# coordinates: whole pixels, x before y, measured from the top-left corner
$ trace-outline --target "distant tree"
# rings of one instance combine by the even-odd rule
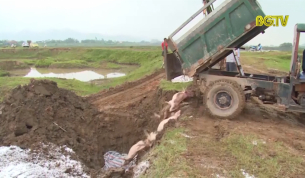
[[[293,47],[292,43],[283,43],[281,44],[280,44],[279,48],[280,50],[287,51],[292,50],[292,45]]]
[[[14,40],[10,40],[12,41],[9,41],[10,46],[12,44],[16,45],[18,42]]]
[[[281,43],[279,47],[282,48],[292,48],[292,43],[282,43],[282,45]]]
[[[63,41],[66,43],[79,43],[79,41],[77,39],[69,38]]]

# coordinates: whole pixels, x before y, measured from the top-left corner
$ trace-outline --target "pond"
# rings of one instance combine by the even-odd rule
[[[118,69],[95,69],[91,68],[87,69],[75,69],[47,68],[33,68],[25,69],[11,70],[9,71],[12,77],[13,76],[20,76],[36,78],[51,77],[57,78],[74,79],[85,82],[88,82],[93,80],[109,78],[113,78],[125,76],[127,72],[128,73],[136,68],[138,66],[129,66],[129,67]]]

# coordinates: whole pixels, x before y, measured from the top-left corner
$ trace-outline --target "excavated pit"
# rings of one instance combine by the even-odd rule
[[[169,100],[174,92],[168,92],[164,94],[161,90],[155,89],[146,94],[134,103],[126,105],[126,107],[114,108],[104,111],[97,111],[100,109],[87,101],[90,100],[78,96],[71,91],[59,88],[55,82],[47,80],[37,80],[31,79],[31,82],[27,85],[15,87],[4,100],[0,106],[0,146],[18,145],[22,148],[31,148],[37,143],[41,142],[46,143],[50,142],[59,146],[65,145],[73,149],[81,161],[90,169],[97,170],[104,166],[104,161],[103,157],[104,153],[111,150],[127,154],[131,146],[140,140],[145,138],[144,130],[155,131],[160,121],[160,120],[152,116],[154,112],[158,113],[165,99]]]

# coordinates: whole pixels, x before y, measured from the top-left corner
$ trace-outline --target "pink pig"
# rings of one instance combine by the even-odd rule
[[[164,120],[160,122],[160,123],[157,129],[157,132],[161,132],[163,129],[165,124],[167,124],[169,120],[173,119],[177,119],[181,114],[181,110],[178,111],[172,116],[167,119]]]
[[[149,135],[146,131],[145,133],[147,137],[147,139],[143,141],[142,140],[133,145],[130,149],[128,154],[125,159],[127,161],[128,161],[135,157],[136,154],[140,151],[147,147],[151,147],[153,142],[157,139],[156,138],[157,133],[155,132],[151,132]]]
[[[167,103],[171,106],[169,110],[171,112],[176,111],[174,110],[178,109],[180,103],[189,96],[190,96],[190,93],[185,90],[181,91],[183,92],[179,92],[173,95],[172,99],[169,101],[165,103]]]

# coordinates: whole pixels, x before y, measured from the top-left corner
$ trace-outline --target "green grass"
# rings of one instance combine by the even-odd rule
[[[43,49],[35,51],[25,50],[20,50],[15,53],[9,53],[10,55],[5,54],[0,56],[0,59],[10,60],[7,58],[30,65],[34,65],[37,67],[71,68],[95,67],[96,68],[100,67],[102,63],[106,63],[109,68],[117,68],[120,63],[127,64],[137,64],[140,66],[123,77],[106,80],[101,86],[93,86],[87,83],[70,80],[51,79],[59,82],[59,86],[65,88],[70,89],[81,95],[93,94],[101,90],[121,84],[128,81],[134,81],[152,73],[161,67],[162,61],[162,57],[160,54],[160,50],[146,50],[116,49],[111,48],[107,49],[83,48],[74,48],[69,51],[52,51],[47,49]],[[10,89],[20,84],[28,83],[26,82],[30,81],[26,78],[14,77],[8,78],[0,78],[0,94],[2,95]],[[7,82],[4,80],[10,80]]]
[[[0,70],[0,77],[9,76],[9,72],[2,70]]]
[[[234,158],[235,162],[236,163],[232,163],[230,170],[227,170],[231,177],[244,177],[240,170],[243,169],[248,173],[257,177],[293,177],[293,176],[301,173],[305,174],[302,164],[304,162],[303,159],[289,152],[287,148],[283,143],[279,142],[269,142],[265,143],[256,136],[254,135],[246,135],[232,134],[212,146],[217,150],[214,150],[218,152]]]
[[[102,88],[91,83],[87,83],[76,80],[71,80],[52,78],[43,78],[46,79],[51,80],[57,82],[58,86],[58,87],[63,88],[70,90],[74,92],[80,96],[84,96],[89,94],[96,93]],[[31,78],[19,77],[0,77],[0,101],[2,101],[6,93],[10,91],[13,88],[19,85],[24,85],[29,83],[30,79]],[[38,80],[43,80],[41,79],[35,79]]]
[[[121,68],[121,65],[109,62],[106,64],[106,68],[111,69],[117,69]]]
[[[180,91],[187,88],[188,86],[192,84],[192,82],[178,83],[173,83],[169,81],[162,79],[164,80],[161,80],[160,84],[160,88],[166,91]]]
[[[143,177],[151,178],[154,177],[158,178],[165,177],[188,177],[192,175],[192,168],[187,164],[185,159],[182,154],[187,152],[187,139],[180,134],[185,129],[181,128],[171,129],[167,130],[163,137],[161,141],[162,141],[160,145],[154,147],[149,156],[154,158],[150,167],[148,171]]]
[[[265,142],[254,135],[248,135],[232,134],[223,138],[219,141],[213,139],[209,140],[204,137],[199,137],[188,139],[181,135],[180,133],[186,130],[183,128],[170,128],[163,137],[160,145],[155,146],[146,158],[152,158],[152,164],[148,171],[143,177],[196,177],[205,176],[210,177],[212,173],[210,168],[204,168],[204,165],[209,166],[209,160],[220,164],[215,171],[219,174],[228,177],[245,178],[241,170],[243,170],[247,173],[256,177],[268,178],[273,177],[293,177],[297,175],[304,175],[305,171],[303,168],[304,162],[303,158],[293,154],[289,150],[282,142]],[[188,159],[184,155],[188,153],[191,155],[199,155],[196,162],[192,159]],[[203,162],[198,162],[198,160],[203,160]]]
[[[36,60],[35,65],[35,67],[42,68],[44,68],[49,67],[53,62],[54,64],[54,60],[49,58],[44,59]]]
[[[83,60],[71,60],[67,61],[57,61],[50,64],[49,67],[56,68],[81,68],[96,67],[95,64],[89,63]]]
[[[241,63],[246,65],[250,65],[251,66],[259,69],[266,70],[269,68],[272,69],[276,69],[282,71],[287,72],[290,70],[291,52],[242,52],[241,55]],[[300,57],[303,57],[300,55],[299,53]]]

